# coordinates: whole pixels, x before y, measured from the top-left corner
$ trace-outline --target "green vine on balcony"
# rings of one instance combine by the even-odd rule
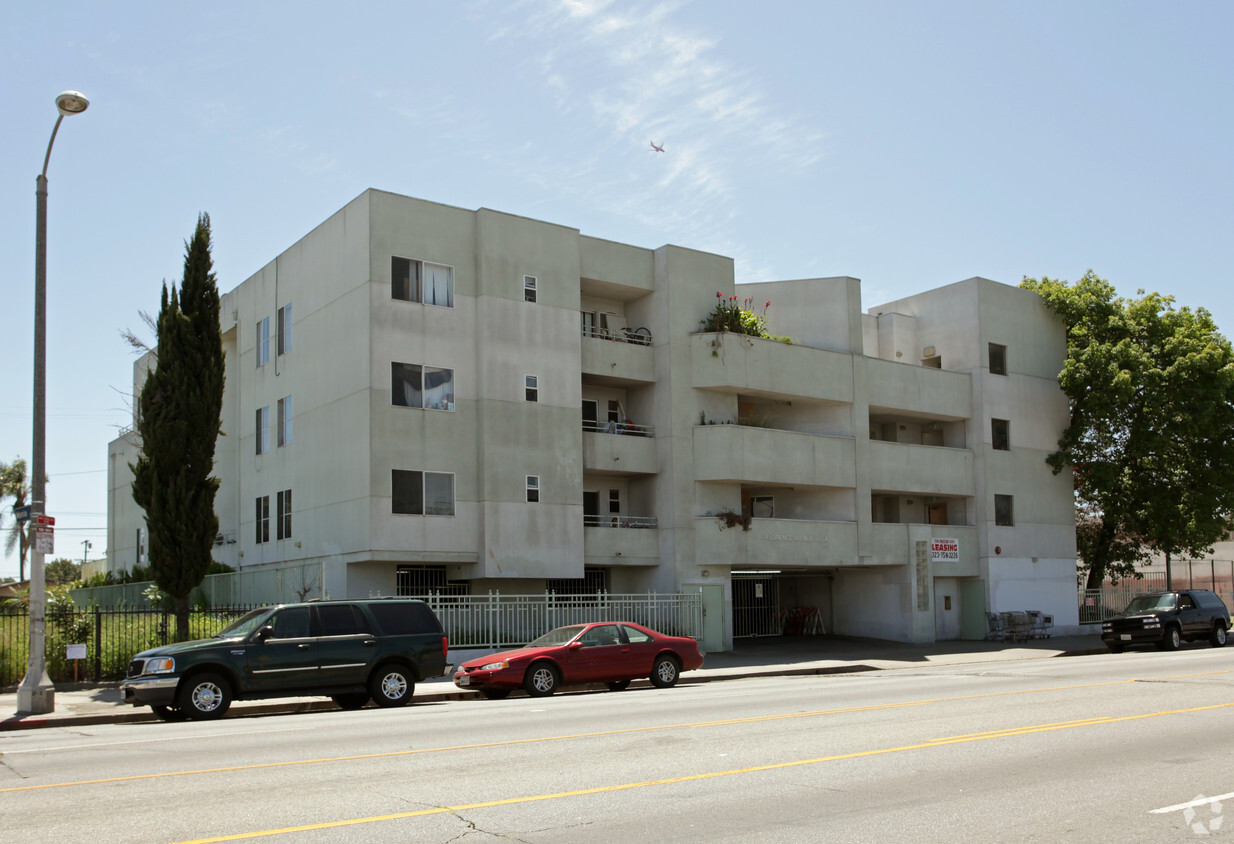
[[[792,344],[791,338],[780,336],[772,336],[767,330],[767,310],[771,304],[770,300],[765,303],[761,311],[756,311],[753,298],[747,297],[743,302],[735,295],[726,297],[718,290],[716,296],[718,300],[710,314],[700,322],[704,332],[729,332],[751,337],[757,337]],[[713,340],[713,356],[717,354],[714,349],[717,344]]]

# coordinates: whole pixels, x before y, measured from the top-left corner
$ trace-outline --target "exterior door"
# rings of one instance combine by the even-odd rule
[[[585,526],[598,526],[601,524],[600,519],[599,491],[583,491],[584,523]]]
[[[321,683],[331,686],[362,685],[366,682],[369,668],[377,652],[377,640],[368,626],[367,618],[352,604],[324,604],[314,608],[317,616],[316,643]]]
[[[956,640],[960,638],[962,628],[961,619],[959,578],[950,577],[939,577],[934,579],[934,592],[936,627],[935,637],[937,641]]]
[[[271,617],[267,625],[274,628],[273,633],[263,642],[253,642],[247,646],[246,653],[250,687],[255,690],[286,690],[312,685],[318,680],[318,656],[311,631],[309,607],[290,607],[279,611]]]

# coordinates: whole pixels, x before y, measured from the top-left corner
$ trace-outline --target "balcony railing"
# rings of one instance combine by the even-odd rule
[[[582,336],[647,346],[652,345],[652,336],[649,330],[644,327],[605,328],[593,326],[583,326],[581,331]]]
[[[582,425],[585,432],[616,434],[644,437],[655,437],[655,426],[645,425],[637,425],[627,420],[623,422],[605,421],[583,420]]]
[[[658,526],[656,517],[646,516],[625,516],[609,514],[611,515],[584,515],[584,527],[600,527],[623,528],[652,529]]]

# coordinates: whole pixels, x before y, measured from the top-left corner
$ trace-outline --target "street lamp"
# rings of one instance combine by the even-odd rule
[[[46,285],[47,169],[53,143],[64,116],[79,114],[87,109],[90,101],[77,91],[65,91],[55,98],[59,114],[50,138],[42,170],[36,181],[36,238],[34,360],[33,443],[31,479],[31,522],[37,522],[37,516],[45,514],[46,342]],[[46,601],[43,553],[37,545],[32,548],[29,593],[29,654],[26,674],[17,692],[17,714],[45,714],[54,711],[54,689],[46,670]]]

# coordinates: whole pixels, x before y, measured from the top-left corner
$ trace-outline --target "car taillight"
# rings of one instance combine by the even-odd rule
[[[448,661],[448,637],[443,635],[441,641],[442,645],[443,659]]]

